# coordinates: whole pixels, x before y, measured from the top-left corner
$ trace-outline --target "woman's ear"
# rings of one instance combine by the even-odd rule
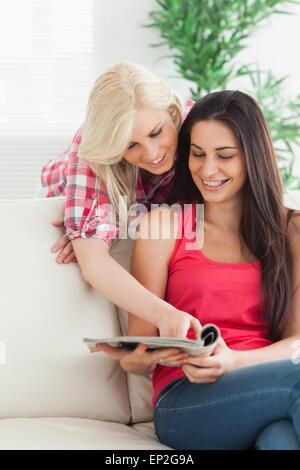
[[[170,106],[168,109],[168,111],[173,119],[177,116],[177,112],[175,106]]]

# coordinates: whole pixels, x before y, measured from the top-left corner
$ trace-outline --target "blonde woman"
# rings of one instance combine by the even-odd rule
[[[53,161],[48,162],[42,169],[42,184],[47,190],[46,197],[66,196],[65,219],[56,221],[54,225],[65,224],[65,235],[57,242],[52,251],[62,248],[58,262],[78,261],[84,279],[113,303],[155,325],[162,336],[185,337],[190,328],[198,336],[200,329],[199,321],[187,313],[175,308],[148,290],[111,257],[110,248],[113,240],[118,237],[128,218],[128,209],[134,203],[142,204],[149,210],[152,204],[162,203],[172,187],[174,172],[173,167],[176,154],[178,133],[185,115],[193,105],[192,101],[181,101],[169,85],[138,64],[121,63],[112,67],[98,78],[90,94],[85,120],[66,152]]]

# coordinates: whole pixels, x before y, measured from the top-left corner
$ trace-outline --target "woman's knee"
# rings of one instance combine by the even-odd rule
[[[272,423],[267,426],[261,431],[256,440],[255,447],[256,450],[300,450],[300,443],[298,438],[293,424],[291,420],[287,419],[285,420],[279,420]]]

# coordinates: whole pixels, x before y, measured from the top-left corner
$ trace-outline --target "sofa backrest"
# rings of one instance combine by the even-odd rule
[[[118,316],[115,307],[83,280],[78,264],[58,265],[55,261],[57,255],[50,251],[64,229],[55,227],[50,223],[64,214],[65,198],[43,198],[30,200],[0,200],[0,281],[1,285],[0,308],[0,418],[51,416],[60,417],[67,416],[100,419],[128,424],[131,417],[126,377],[119,364],[102,353],[91,354],[82,341],[82,337],[115,336],[121,334]]]

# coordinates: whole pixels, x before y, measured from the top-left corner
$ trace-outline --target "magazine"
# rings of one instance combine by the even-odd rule
[[[97,343],[105,343],[111,346],[118,347],[123,347],[133,351],[140,343],[146,344],[149,349],[176,348],[191,355],[198,356],[204,354],[209,354],[213,349],[220,336],[220,332],[217,326],[213,324],[207,324],[201,328],[200,336],[198,340],[180,339],[169,337],[158,337],[153,336],[149,337],[139,336],[123,336],[107,338],[101,338],[93,339],[84,337],[83,342],[87,344],[88,347],[93,353]]]

